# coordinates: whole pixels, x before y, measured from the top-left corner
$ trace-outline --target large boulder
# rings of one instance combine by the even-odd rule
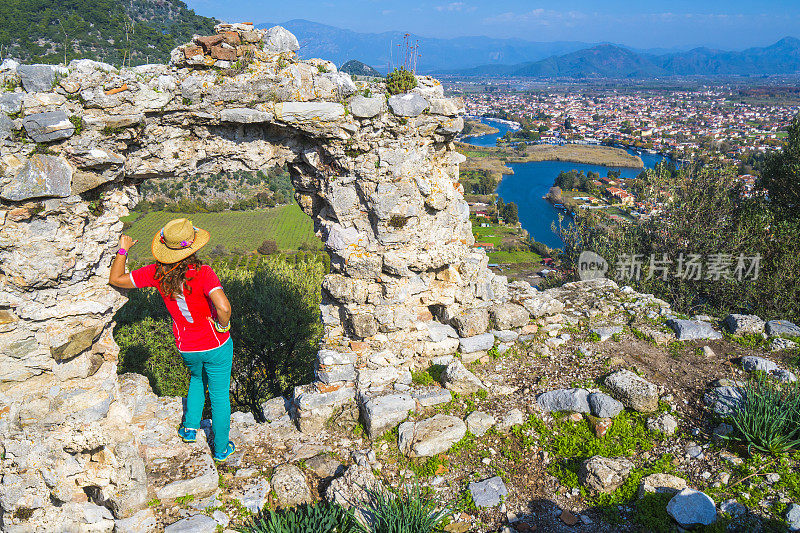
[[[29,93],[40,92],[47,92],[53,89],[55,82],[55,68],[51,65],[33,64],[35,65],[19,65],[16,70],[17,74],[20,78],[24,89]]]
[[[561,411],[583,413],[591,413],[591,408],[589,402],[589,392],[584,389],[558,389],[540,394],[536,400],[542,411]]]
[[[20,168],[13,179],[0,190],[0,198],[12,201],[21,201],[34,198],[53,197],[68,197],[71,193],[71,185],[73,174],[72,166],[64,158],[48,155],[33,154]]]
[[[759,334],[764,332],[765,323],[762,319],[755,315],[730,314],[723,320],[723,324],[729,333],[736,335],[753,334]]]
[[[620,370],[608,376],[605,380],[605,384],[620,401],[627,407],[640,412],[652,412],[658,409],[658,387],[628,370]]]
[[[770,336],[779,336],[800,337],[800,327],[787,320],[772,320],[767,322],[765,327],[766,333]]]
[[[674,331],[678,341],[703,340],[711,340],[720,339],[723,337],[721,333],[713,329],[710,323],[706,322],[681,319],[672,319],[667,321],[667,325]]]
[[[354,97],[350,103],[350,109],[354,117],[359,118],[371,118],[376,116],[386,110],[386,99],[382,96],[366,97],[359,94]]]
[[[463,438],[467,430],[467,426],[460,418],[443,414],[438,414],[431,418],[416,422],[405,422],[400,425],[399,432],[398,446],[401,452],[410,457],[430,457],[447,451],[454,444]]]
[[[406,93],[392,96],[388,100],[388,104],[392,112],[396,115],[402,117],[415,117],[421,114],[428,108],[429,104],[427,100],[418,94],[414,93]]]
[[[525,326],[529,321],[530,317],[528,311],[522,306],[510,302],[493,305],[489,310],[496,329],[501,330],[506,330]]]
[[[623,410],[624,406],[622,403],[608,395],[601,392],[590,393],[588,397],[588,402],[593,416],[601,418],[613,418],[620,414]]]
[[[489,315],[487,310],[482,308],[476,308],[463,311],[453,318],[453,325],[461,337],[470,337],[482,334],[488,330],[489,324]]]
[[[372,396],[363,394],[361,398],[362,407],[361,414],[370,438],[375,439],[407,418],[409,411],[414,410],[417,404],[411,395],[404,393],[389,394]]]
[[[715,523],[717,516],[717,510],[714,502],[709,496],[702,492],[689,488],[685,488],[673,497],[669,502],[667,506],[667,512],[680,526],[687,529],[699,526],[705,526]]]
[[[459,349],[461,353],[468,354],[480,351],[485,351],[490,349],[494,346],[495,337],[491,332],[459,339]]]
[[[277,466],[274,471],[271,481],[271,485],[275,493],[279,505],[286,507],[294,506],[304,503],[311,503],[312,496],[305,477],[301,470],[297,466],[290,464],[283,464]]]
[[[295,52],[299,50],[300,46],[296,36],[282,26],[275,26],[266,31],[262,39],[264,51],[270,54],[279,54]]]
[[[788,506],[786,514],[786,519],[789,531],[793,532],[800,531],[800,505],[793,503]]]
[[[27,133],[35,143],[44,143],[69,138],[75,133],[75,127],[67,115],[63,110],[32,114],[25,117],[23,125]]]
[[[628,459],[619,457],[615,458],[608,458],[600,456],[594,456],[584,461],[581,466],[578,475],[582,484],[592,491],[606,493],[611,493],[622,485],[634,467],[633,463]]]
[[[22,110],[23,97],[24,97],[23,93],[2,93],[0,96],[0,112],[12,115],[20,113]]]
[[[460,394],[472,394],[483,388],[483,384],[473,373],[466,369],[460,360],[456,359],[447,365],[441,376],[442,382],[445,387],[455,393]]]

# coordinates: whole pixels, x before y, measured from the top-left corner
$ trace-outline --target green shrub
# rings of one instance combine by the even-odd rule
[[[392,95],[403,93],[405,93],[416,87],[417,87],[417,81],[413,73],[406,70],[403,66],[389,73],[385,80],[387,92]]]
[[[243,533],[353,533],[360,531],[351,512],[334,503],[320,502],[312,505],[304,504],[293,508],[274,511],[264,508],[243,527],[238,530]]]
[[[371,518],[369,525],[360,527],[364,533],[429,533],[439,530],[444,524],[449,513],[448,509],[436,510],[436,500],[423,493],[419,486],[415,484],[413,488],[406,488],[390,492],[380,492],[368,491],[369,497],[365,514]]]
[[[782,386],[762,373],[751,378],[744,388],[744,398],[741,405],[729,419],[735,430],[729,438],[740,442],[751,450],[777,455],[797,448],[800,444],[800,388],[797,383]]]

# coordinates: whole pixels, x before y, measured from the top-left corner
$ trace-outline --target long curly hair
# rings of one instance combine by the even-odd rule
[[[191,288],[187,284],[184,288],[184,283],[194,278],[186,276],[189,269],[199,270],[203,263],[194,253],[180,261],[173,264],[157,262],[157,268],[155,277],[159,284],[161,291],[167,296],[171,298],[176,294],[182,295],[185,289],[187,294],[191,292]]]

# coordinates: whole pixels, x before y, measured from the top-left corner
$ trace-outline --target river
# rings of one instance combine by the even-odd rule
[[[587,173],[592,170],[604,178],[610,170],[620,170],[622,178],[635,178],[643,169],[609,167],[557,161],[544,161],[542,162],[516,163],[508,164],[514,171],[514,175],[505,175],[497,189],[497,193],[506,202],[513,202],[517,204],[522,227],[527,230],[533,239],[554,248],[563,246],[562,240],[551,230],[552,222],[558,223],[558,211],[547,201],[542,198],[547,193],[560,172],[575,169]],[[479,146],[495,146],[497,138],[501,137],[510,129],[509,125],[487,119],[482,121],[486,124],[500,129],[499,133],[466,139],[463,141]],[[653,168],[657,163],[667,158],[659,154],[639,153],[628,149],[629,153],[640,156],[646,168]]]

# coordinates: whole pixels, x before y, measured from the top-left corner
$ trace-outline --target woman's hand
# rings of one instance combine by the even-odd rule
[[[138,242],[138,240],[133,240],[130,236],[126,235],[121,235],[119,243],[119,248],[123,249],[128,250]]]

